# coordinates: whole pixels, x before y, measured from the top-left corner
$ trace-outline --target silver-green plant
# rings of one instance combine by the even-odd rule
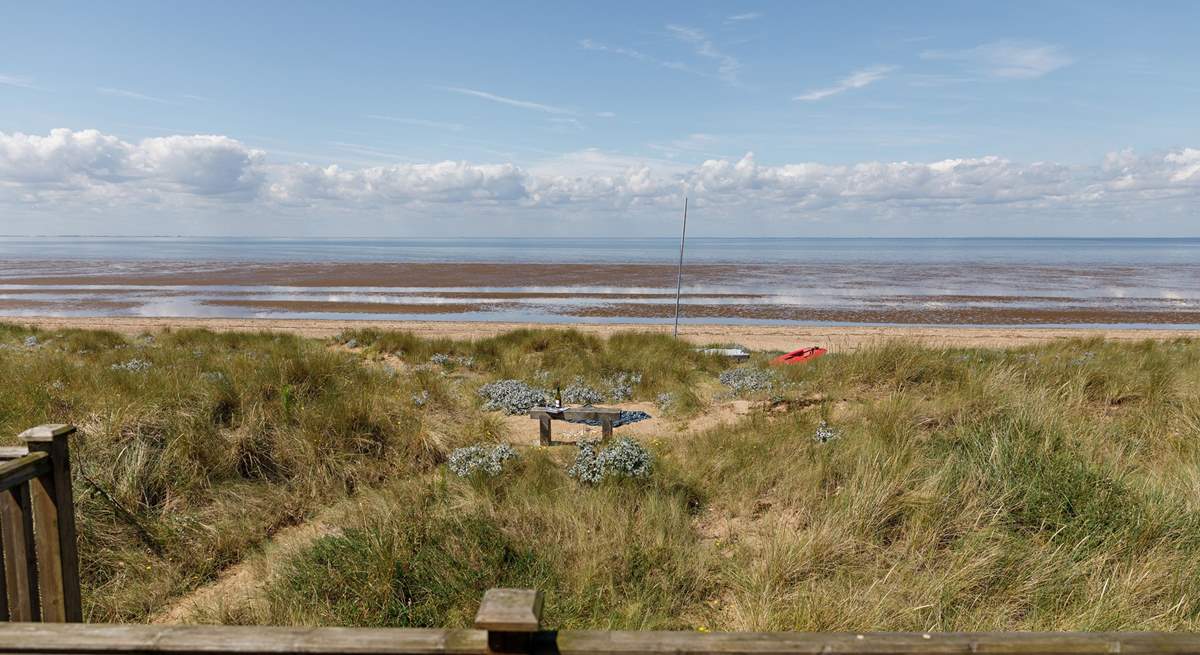
[[[641,480],[650,476],[653,466],[653,457],[641,444],[626,436],[607,447],[600,449],[598,441],[581,441],[578,445],[578,450],[574,464],[568,470],[569,476],[585,484],[597,484],[606,479],[632,478]]]
[[[519,458],[517,453],[508,443],[489,447],[481,444],[455,449],[448,458],[448,466],[451,471],[460,477],[466,478],[478,475],[489,477],[494,477],[502,473],[507,462]]]

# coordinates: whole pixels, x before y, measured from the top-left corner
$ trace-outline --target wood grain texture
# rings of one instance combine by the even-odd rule
[[[723,655],[840,655],[973,655],[988,654],[1011,655],[1052,655],[1130,653],[1182,654],[1200,653],[1200,635],[1185,633],[868,633],[856,634],[834,633],[722,633],[673,632],[559,631],[557,642],[560,655],[632,655],[636,653],[689,653]]]
[[[9,619],[13,621],[38,621],[41,617],[32,515],[29,486],[25,483],[0,491],[0,540],[4,548],[4,570],[9,602]]]
[[[475,630],[276,627],[179,625],[175,626],[97,624],[11,623],[0,625],[0,651],[7,653],[65,653],[88,654],[147,653],[197,654],[202,653],[258,654],[265,653],[347,654],[484,655],[487,651],[485,631]]]
[[[541,591],[529,589],[489,589],[485,593],[475,619],[474,624],[477,629],[502,632],[535,632],[540,630],[543,605],[543,596]]]
[[[49,455],[45,453],[31,453],[19,458],[0,463],[0,490],[6,489],[27,483],[30,480],[49,471],[50,467]]]
[[[1125,655],[1179,655],[1200,653],[1200,635],[1189,633],[731,633],[598,631],[537,632],[534,650],[565,655],[703,654],[722,655],[1094,655],[1117,653]],[[0,641],[4,653],[75,653],[79,654],[168,653],[182,654],[205,653],[292,653],[429,654],[482,655],[487,652],[486,632],[481,630],[306,628],[180,625],[176,626],[0,623]]]
[[[23,446],[6,447],[0,447],[0,462],[19,458],[28,454],[28,448]]]

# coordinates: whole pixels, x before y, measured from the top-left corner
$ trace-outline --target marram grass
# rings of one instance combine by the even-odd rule
[[[504,378],[550,387],[580,379],[596,387],[613,374],[642,374],[633,399],[650,403],[666,393],[685,400],[677,418],[694,417],[731,398],[717,378],[728,365],[661,336],[625,334],[606,339],[560,330],[524,330],[477,342],[427,341],[401,333],[358,331],[330,343],[278,335],[168,331],[144,339],[87,331],[41,332],[0,327],[0,425],[8,436],[42,422],[72,422],[82,427],[73,445],[88,620],[142,620],[254,554],[275,530],[320,514],[336,528],[309,543],[271,555],[261,582],[192,618],[225,622],[324,625],[468,626],[483,589],[495,586],[535,586],[547,592],[547,623],[559,627],[745,630],[1193,630],[1200,628],[1200,342],[1185,340],[1120,344],[1090,339],[1015,350],[932,349],[894,341],[780,370],[772,389],[741,396],[763,404],[735,424],[683,435],[670,427],[640,441],[654,456],[651,476],[583,486],[567,475],[574,447],[527,448],[498,475],[461,478],[448,472],[444,458],[457,446],[505,441],[508,429],[497,413],[483,411],[478,386]],[[121,518],[92,482],[137,516],[154,545]],[[470,359],[470,367],[430,364],[437,353]],[[838,437],[816,439],[822,420]]]

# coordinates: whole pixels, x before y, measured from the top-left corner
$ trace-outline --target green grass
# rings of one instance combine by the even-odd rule
[[[253,552],[272,531],[324,511],[337,530],[297,549],[271,553],[270,571],[246,601],[215,607],[199,618],[229,622],[322,625],[468,626],[482,591],[492,586],[535,586],[547,592],[547,623],[556,627],[769,630],[1197,630],[1200,619],[1200,340],[1122,343],[1076,340],[1017,350],[933,349],[895,341],[779,370],[784,387],[755,397],[789,401],[756,409],[735,424],[682,435],[671,428],[644,440],[657,459],[651,479],[581,486],[566,475],[573,448],[523,448],[517,464],[495,479],[460,480],[441,463],[454,446],[507,438],[503,421],[480,410],[475,388],[506,377],[592,380],[626,370],[644,375],[635,398],[649,401],[664,391],[689,394],[690,416],[726,400],[715,379],[726,364],[659,335],[622,334],[606,340],[567,330],[525,330],[475,342],[426,341],[401,333],[357,331],[338,338],[356,349],[271,334],[220,335],[189,330],[157,334],[153,342],[94,332],[35,333],[44,345],[26,350],[27,329],[0,327],[0,421],[7,435],[43,421],[74,422],[82,427],[73,447],[79,467],[134,512],[164,550],[157,556],[84,480],[76,479],[90,620],[139,620]],[[475,358],[469,369],[442,370],[426,364],[438,352]],[[812,437],[822,419],[841,433],[824,445]],[[137,357],[153,364],[140,374],[110,367]]]

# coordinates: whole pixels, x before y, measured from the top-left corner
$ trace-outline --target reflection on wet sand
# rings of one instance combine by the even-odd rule
[[[0,316],[225,316],[434,317],[444,319],[556,321],[565,322],[600,319],[659,320],[674,315],[674,266],[654,264],[486,263],[372,263],[352,262],[296,263],[0,261]],[[686,268],[683,316],[713,322],[756,321],[834,323],[1026,325],[1200,325],[1200,264],[1096,265],[988,264],[984,265],[835,263],[827,264],[699,264]]]

